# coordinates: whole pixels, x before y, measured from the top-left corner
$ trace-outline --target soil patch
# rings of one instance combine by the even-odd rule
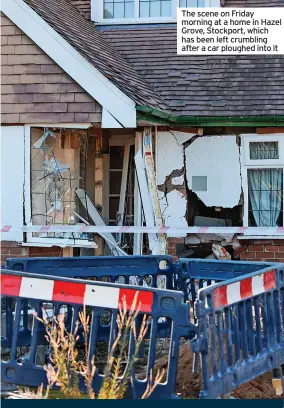
[[[196,374],[192,373],[193,361],[193,354],[190,349],[188,343],[186,343],[180,347],[176,393],[179,393],[182,398],[198,398],[202,386],[202,382],[200,373]],[[258,378],[241,386],[235,390],[232,394],[235,398],[242,399],[284,399],[284,394],[281,396],[276,396],[274,388],[272,386],[272,373],[268,373]],[[158,360],[155,366],[156,369],[167,368],[167,357],[165,356]]]

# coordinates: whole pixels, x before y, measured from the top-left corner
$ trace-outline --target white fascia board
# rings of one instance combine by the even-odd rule
[[[103,107],[102,113],[102,117],[101,128],[106,129],[106,128],[110,129],[114,129],[123,128],[123,127],[109,112],[109,111],[104,108]]]
[[[136,115],[135,102],[128,97],[115,86],[77,51],[33,10],[22,0],[1,0],[0,10],[11,20],[52,59],[90,95],[104,108],[108,110],[114,118],[126,128],[136,128]]]

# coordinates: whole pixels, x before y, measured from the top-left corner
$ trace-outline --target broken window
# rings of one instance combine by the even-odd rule
[[[284,158],[283,150],[284,148],[283,142],[279,136],[268,135],[264,136],[254,136],[243,136],[245,173],[246,186],[244,186],[246,190],[245,215],[245,222],[248,226],[265,227],[274,227],[283,225],[283,180]]]
[[[82,220],[88,219],[88,215],[83,207],[80,203],[76,194],[76,189],[81,188],[86,189],[86,185],[87,171],[91,171],[90,166],[95,168],[95,156],[90,160],[88,150],[88,144],[93,143],[86,130],[56,128],[50,128],[32,127],[30,130],[30,223],[33,225],[64,225],[85,224]],[[58,240],[66,239],[83,240],[92,240],[92,235],[84,233],[65,233],[41,232],[32,234],[32,238],[48,238]],[[28,208],[26,213],[28,216]]]

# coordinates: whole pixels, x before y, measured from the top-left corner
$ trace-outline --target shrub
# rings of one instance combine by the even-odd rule
[[[51,351],[49,356],[50,362],[45,368],[47,374],[48,386],[45,392],[42,385],[36,392],[25,389],[10,394],[9,399],[47,399],[53,386],[58,386],[65,397],[70,398],[107,399],[123,399],[132,380],[132,369],[140,347],[147,331],[148,317],[144,314],[139,332],[136,329],[136,319],[139,313],[139,305],[137,305],[137,292],[130,311],[127,310],[125,299],[120,306],[117,321],[117,335],[108,356],[103,384],[99,392],[96,396],[92,386],[96,369],[94,356],[89,355],[90,346],[89,341],[89,335],[91,314],[86,312],[86,306],[79,314],[79,319],[76,323],[73,333],[67,331],[65,323],[65,314],[60,314],[51,320],[37,318],[46,326],[46,337],[49,343]],[[151,373],[146,390],[140,399],[146,399],[152,394],[157,385],[161,383],[165,373],[164,370],[157,372],[154,378]],[[84,340],[84,352],[79,355],[77,345],[79,323],[82,327]],[[131,336],[136,343],[132,357],[127,359],[126,368],[123,363],[125,358],[129,353],[129,340]],[[79,379],[83,376],[87,394],[82,394],[79,387]]]

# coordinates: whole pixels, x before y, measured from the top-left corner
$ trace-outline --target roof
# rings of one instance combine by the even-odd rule
[[[166,27],[115,29],[108,28],[103,31],[104,36],[113,47],[122,54],[137,71],[146,79],[169,106],[170,110],[175,114],[186,116],[237,116],[284,115],[284,56],[251,56],[247,55],[233,56],[177,56],[176,51],[176,26]]]
[[[86,20],[80,12],[84,14],[87,9],[89,0],[23,0],[28,4],[70,44],[121,90],[139,105],[153,108],[177,116],[220,117],[245,116],[255,117],[264,116],[284,116],[284,56],[251,56],[247,55],[233,56],[176,56],[176,25],[134,26],[100,27],[99,31],[94,24]],[[226,0],[226,6],[230,5],[234,2],[241,6],[251,6],[260,3],[268,7],[268,0]],[[276,2],[284,5],[281,0],[271,0],[270,5]]]
[[[24,0],[29,6],[88,61],[125,94],[133,100],[136,104],[149,106],[162,110],[166,108],[162,101],[152,88],[150,84],[145,81],[121,55],[121,54],[112,47],[95,28],[94,24],[88,21],[66,0]]]
[[[73,6],[77,8],[81,15],[82,14],[86,19],[90,20],[91,18],[91,0],[68,0]]]

